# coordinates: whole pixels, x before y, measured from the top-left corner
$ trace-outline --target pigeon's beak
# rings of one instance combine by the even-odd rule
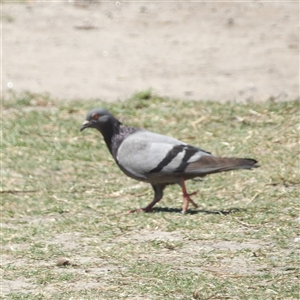
[[[80,131],[82,131],[86,128],[90,127],[90,123],[87,119],[82,125],[80,129]]]

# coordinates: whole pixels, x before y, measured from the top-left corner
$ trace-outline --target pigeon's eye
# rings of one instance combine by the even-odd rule
[[[95,114],[91,117],[95,120],[98,120],[99,116],[98,114]]]

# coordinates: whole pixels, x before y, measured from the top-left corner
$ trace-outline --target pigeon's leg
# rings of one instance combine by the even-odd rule
[[[152,202],[145,207],[134,210],[129,211],[129,213],[138,212],[147,212],[151,211],[152,207],[158,202],[162,199],[163,195],[163,191],[165,187],[165,185],[152,185],[152,187],[154,191],[154,198]]]
[[[187,210],[190,202],[195,208],[198,208],[198,205],[189,197],[198,193],[196,192],[198,191],[188,194],[186,189],[185,182],[184,178],[181,178],[180,185],[182,189],[184,200],[184,202],[182,211],[183,215]]]

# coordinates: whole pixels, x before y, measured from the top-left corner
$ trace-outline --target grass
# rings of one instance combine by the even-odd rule
[[[27,92],[21,95],[12,95],[2,101],[2,190],[1,195],[2,299],[299,299],[299,293],[299,202],[299,103],[295,101],[280,103],[273,102],[240,104],[232,103],[195,102],[160,98],[147,91],[135,94],[125,102],[107,103],[96,100],[85,100],[69,102]],[[240,171],[211,175],[203,181],[188,181],[188,191],[200,190],[194,199],[202,208],[181,216],[182,197],[179,187],[171,186],[166,189],[164,198],[150,214],[127,214],[127,210],[148,204],[153,196],[150,186],[127,178],[116,166],[99,133],[93,130],[78,132],[88,109],[105,106],[126,124],[146,128],[153,131],[173,136],[218,155],[257,158],[262,166],[254,171]],[[57,266],[57,259],[67,257],[70,263],[65,266]]]

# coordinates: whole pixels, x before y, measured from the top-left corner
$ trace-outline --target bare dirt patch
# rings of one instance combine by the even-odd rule
[[[280,100],[290,100],[299,97],[299,6],[297,2],[250,2],[194,3],[186,2],[160,3],[150,2],[136,3],[85,1],[75,1],[40,3],[33,1],[28,1],[21,3],[3,3],[2,38],[3,57],[2,64],[4,95],[10,90],[18,92],[24,90],[40,93],[47,92],[56,97],[68,99],[77,98],[96,98],[113,101],[131,96],[134,92],[150,88],[162,96],[200,100],[205,99],[220,101],[233,100],[239,101],[250,100],[260,101],[272,98]]]
[[[1,294],[2,296],[10,293],[17,292],[22,292],[20,291],[29,292],[33,292],[36,288],[37,286],[33,284],[30,283],[29,280],[28,280],[24,278],[18,278],[20,279],[10,280],[4,280],[4,278],[1,282],[2,287],[1,288]]]

